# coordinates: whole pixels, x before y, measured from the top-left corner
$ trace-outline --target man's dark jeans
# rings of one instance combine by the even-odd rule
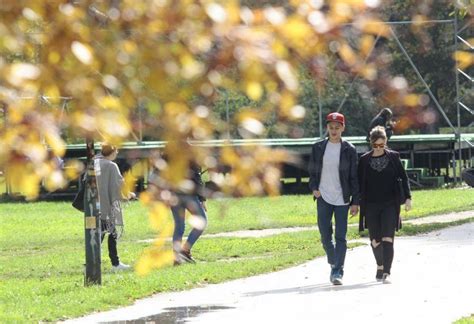
[[[333,266],[334,270],[342,273],[347,247],[346,237],[347,229],[349,205],[337,206],[328,203],[321,197],[317,199],[317,216],[322,245],[327,255],[328,263]],[[332,222],[333,214],[335,219],[335,238],[336,244],[334,245],[332,236],[333,232]]]

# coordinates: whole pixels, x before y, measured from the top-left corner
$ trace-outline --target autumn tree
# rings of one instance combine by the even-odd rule
[[[0,166],[19,189],[30,199],[37,197],[40,181],[50,190],[62,187],[80,171],[72,161],[63,173],[54,162],[54,155],[63,157],[66,147],[61,135],[66,128],[77,137],[94,139],[118,144],[134,138],[138,129],[170,143],[167,148],[168,164],[162,164],[161,176],[178,188],[192,160],[210,170],[210,178],[222,194],[231,195],[277,194],[280,181],[280,164],[292,158],[287,152],[260,146],[239,147],[226,145],[215,151],[208,147],[195,145],[191,150],[182,151],[179,142],[226,138],[228,127],[212,113],[220,89],[243,93],[259,106],[249,105],[233,112],[232,120],[243,139],[266,137],[265,122],[271,118],[284,129],[287,123],[304,120],[306,108],[298,100],[301,93],[298,69],[304,65],[316,87],[324,87],[323,78],[334,72],[328,68],[329,57],[336,54],[340,61],[335,70],[356,74],[367,81],[367,87],[382,90],[386,99],[397,103],[409,111],[420,107],[420,98],[380,69],[378,60],[366,62],[365,58],[377,37],[389,37],[388,27],[379,20],[377,12],[380,1],[346,0],[321,1],[307,0],[292,0],[283,6],[248,7],[235,0],[210,1],[204,0],[55,0],[45,1],[23,0],[3,0],[0,9],[0,98],[4,113],[0,126]],[[167,207],[155,197],[143,194],[140,200],[149,207],[152,222],[158,228],[166,228]],[[146,252],[138,267],[142,274],[159,265],[163,242],[164,229],[153,249]],[[220,165],[228,165],[230,172],[225,180],[214,169]],[[67,113],[52,108],[61,104],[65,97],[70,99]],[[139,110],[147,116],[143,124],[136,123]],[[137,166],[131,174],[139,174],[141,169]],[[352,34],[351,41],[346,37],[348,28]],[[129,176],[128,185],[133,185],[133,176]]]

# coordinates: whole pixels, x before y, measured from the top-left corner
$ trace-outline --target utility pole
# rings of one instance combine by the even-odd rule
[[[85,286],[96,285],[101,285],[101,234],[100,211],[100,206],[96,176],[100,175],[100,167],[98,161],[93,159],[94,155],[94,141],[88,138],[86,142],[87,156],[87,162],[86,179],[84,199],[84,213],[85,235],[85,253],[86,259],[84,284]]]
[[[230,132],[229,115],[229,103],[228,92],[226,89],[225,93],[226,97],[225,96],[226,106],[226,114],[227,132],[227,139],[230,139]]]
[[[322,109],[321,90],[322,85],[319,81],[317,86],[318,88],[318,101],[319,119],[319,136],[321,139],[324,137],[323,128],[322,124],[323,126],[322,117],[323,119]]]

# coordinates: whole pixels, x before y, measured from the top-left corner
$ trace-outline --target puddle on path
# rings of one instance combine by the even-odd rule
[[[234,307],[211,305],[201,305],[199,306],[187,306],[166,308],[158,314],[140,318],[133,320],[120,321],[108,322],[103,322],[101,323],[114,324],[149,324],[153,323],[166,324],[171,324],[186,323],[188,319],[192,318],[197,317],[202,314],[212,312],[217,310],[221,310],[230,309]]]

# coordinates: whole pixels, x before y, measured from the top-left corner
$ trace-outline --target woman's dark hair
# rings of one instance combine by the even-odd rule
[[[379,139],[387,140],[387,137],[385,129],[383,126],[375,126],[370,132],[369,139],[370,137],[370,142],[373,143],[377,141]]]

